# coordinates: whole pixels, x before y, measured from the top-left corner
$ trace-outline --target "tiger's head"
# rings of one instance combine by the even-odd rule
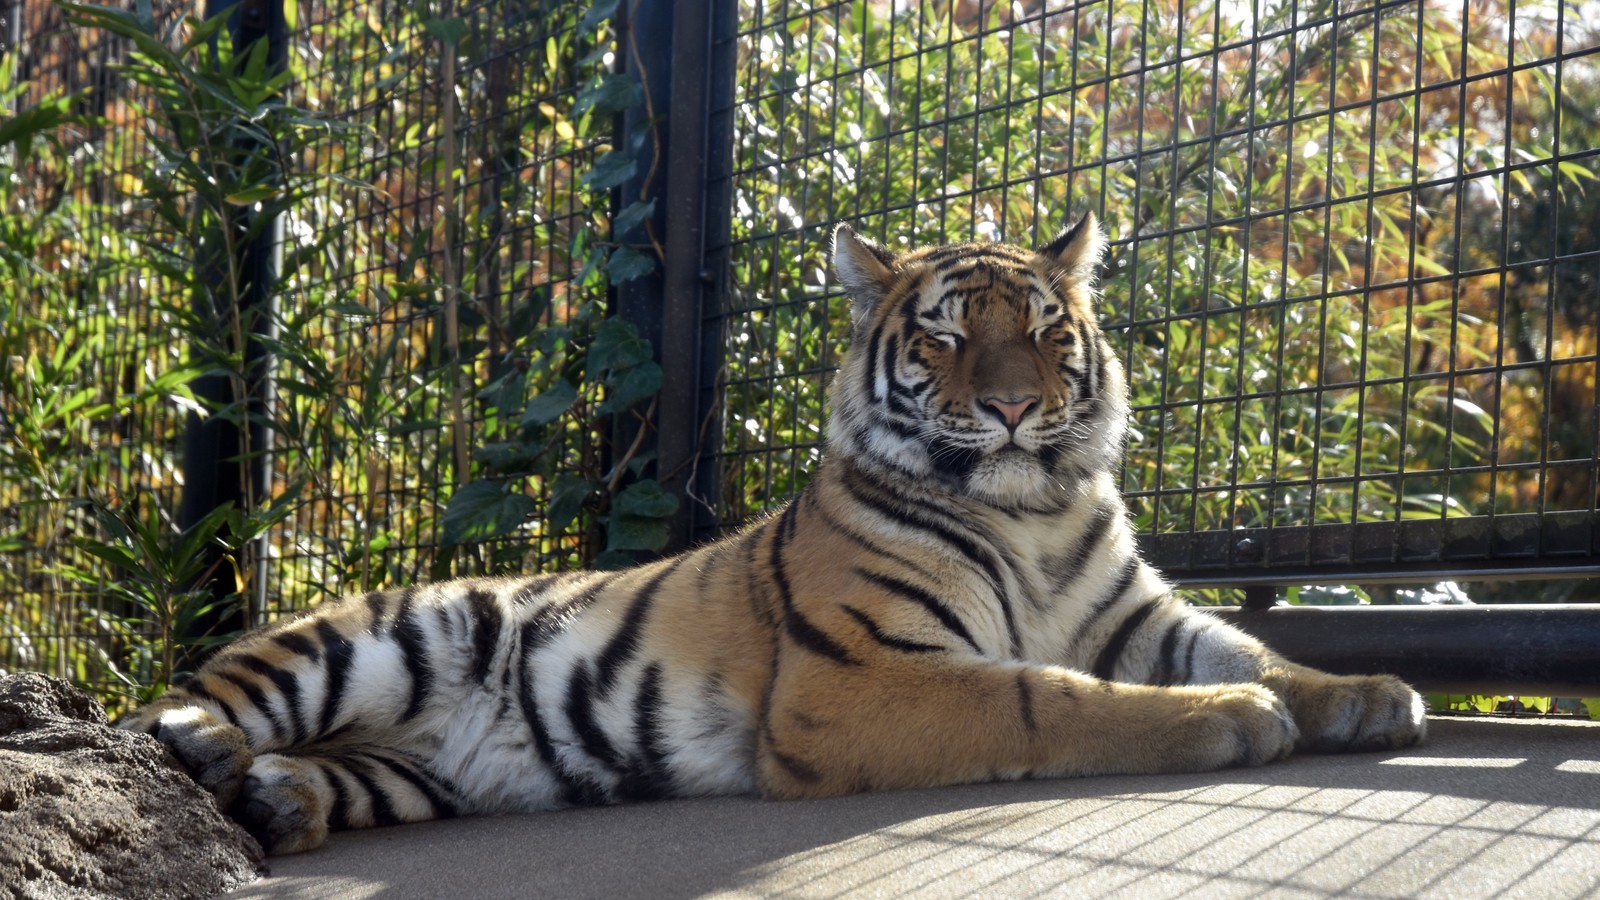
[[[1072,485],[1118,462],[1129,417],[1123,369],[1096,323],[1093,279],[1106,244],[1092,213],[1037,251],[988,242],[928,248],[897,254],[842,225],[834,232],[833,270],[852,300],[852,346],[831,389],[830,449],[864,464],[922,481],[932,480],[986,503],[1005,508],[1043,508],[1064,500]]]

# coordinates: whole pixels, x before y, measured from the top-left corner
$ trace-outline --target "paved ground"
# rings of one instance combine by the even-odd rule
[[[1115,896],[1137,898],[1208,896],[1557,897],[1600,897],[1600,723],[1544,723],[1434,719],[1428,745],[1403,753],[1298,758],[1268,767],[1191,776],[1115,777],[986,785],[795,803],[769,803],[746,798],[676,802],[440,823],[340,834],[318,852],[272,860],[272,875],[235,896],[377,898],[788,896]]]

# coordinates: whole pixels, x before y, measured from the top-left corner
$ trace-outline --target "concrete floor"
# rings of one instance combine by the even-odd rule
[[[321,851],[271,860],[271,875],[234,896],[371,898],[626,897],[888,897],[911,896],[1214,897],[1600,897],[1600,723],[1434,719],[1427,744],[1406,752],[1294,759],[1267,767],[1198,775],[1037,781],[870,795],[815,802],[772,803],[746,798],[686,801],[438,823],[338,834]]]

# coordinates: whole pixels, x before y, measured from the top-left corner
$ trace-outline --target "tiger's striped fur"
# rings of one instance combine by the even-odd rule
[[[1092,278],[1104,241],[1089,217],[1038,252],[978,243],[895,254],[841,227],[835,236],[834,269],[853,300],[853,348],[832,386],[827,458],[805,491],[776,514],[718,542],[630,571],[477,579],[352,597],[240,640],[123,724],[155,735],[274,853],[317,847],[330,829],[662,797],[754,792],[784,799],[1018,777],[1191,771],[1264,763],[1301,748],[1319,751],[1403,746],[1424,735],[1421,698],[1393,677],[1334,677],[1285,662],[1247,636],[1183,605],[1139,554],[1114,477],[1128,415],[1122,368],[1092,317]]]

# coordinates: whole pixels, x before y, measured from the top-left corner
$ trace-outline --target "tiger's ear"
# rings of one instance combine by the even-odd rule
[[[1063,231],[1049,243],[1037,251],[1051,269],[1062,271],[1070,277],[1082,280],[1092,280],[1106,250],[1106,241],[1094,212],[1088,212],[1072,227]]]
[[[852,299],[852,321],[861,322],[884,297],[893,278],[892,266],[896,255],[887,248],[854,232],[848,225],[840,224],[834,231],[831,256],[831,262],[837,279]]]

